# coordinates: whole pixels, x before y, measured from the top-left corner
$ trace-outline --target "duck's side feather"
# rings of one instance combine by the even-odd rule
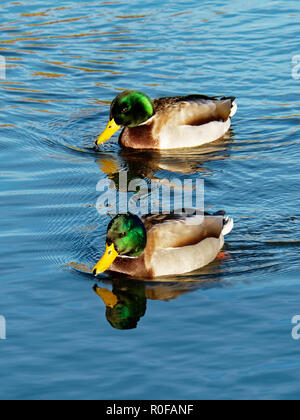
[[[206,238],[197,244],[190,246],[186,246],[182,248],[174,248],[158,250],[153,254],[151,262],[153,269],[153,276],[156,277],[171,276],[180,275],[192,272],[205,266],[206,266],[215,260],[218,253],[222,248],[224,244],[224,237],[222,236],[219,238]]]

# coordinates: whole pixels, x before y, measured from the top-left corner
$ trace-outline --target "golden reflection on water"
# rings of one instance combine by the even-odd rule
[[[270,120],[285,119],[296,118],[300,118],[300,115],[296,114],[298,115],[291,115],[275,116],[277,117],[269,116],[259,117],[256,119],[261,120]]]
[[[32,73],[33,76],[38,76],[50,78],[56,78],[67,77],[67,75],[55,73],[37,72]]]
[[[21,13],[20,16],[23,17],[30,17],[43,16],[47,16],[49,15],[45,12],[37,12],[35,13]]]
[[[27,26],[37,27],[41,26],[45,26],[57,24],[64,23],[74,22],[85,19],[89,19],[91,17],[89,16],[84,16],[82,17],[74,18],[58,20],[53,21],[49,22],[40,23],[36,24],[30,24]]]

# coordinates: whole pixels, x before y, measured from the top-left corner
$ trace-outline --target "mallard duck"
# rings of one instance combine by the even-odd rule
[[[231,123],[231,119],[237,111],[237,106],[234,97],[211,97],[200,95],[192,95],[180,97],[169,97],[152,100],[146,95],[140,92],[127,90],[118,95],[111,104],[110,120],[105,130],[96,141],[97,147],[111,138],[120,128],[124,127],[119,139],[120,145],[124,148],[162,150],[196,147],[222,138],[229,130]]]
[[[233,220],[225,216],[225,212],[219,212],[213,215],[205,214],[205,216],[191,213],[183,215],[174,213],[169,215],[162,214],[139,217],[129,213],[116,216],[110,223],[107,230],[106,249],[105,254],[93,269],[93,274],[97,275],[108,270],[114,272],[122,273],[135,278],[152,278],[175,275],[179,275],[191,272],[201,268],[215,260],[224,244],[224,236],[231,232],[233,225]]]

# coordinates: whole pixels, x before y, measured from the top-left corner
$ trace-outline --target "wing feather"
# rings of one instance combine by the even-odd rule
[[[220,238],[224,225],[224,216],[183,216],[175,214],[171,215],[150,215],[146,216],[142,219],[145,225],[148,235],[148,243],[147,248],[154,250],[155,249],[180,248],[197,244],[207,238]]]
[[[226,98],[218,99],[214,97],[209,97],[201,95],[190,95],[190,96],[171,98],[162,98],[154,100],[154,109],[162,124],[171,123],[171,124],[197,126],[209,123],[215,121],[222,121],[224,122],[228,120],[230,116],[233,104],[233,98]]]

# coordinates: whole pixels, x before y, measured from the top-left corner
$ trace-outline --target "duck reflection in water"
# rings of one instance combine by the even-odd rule
[[[98,154],[97,163],[102,172],[103,172],[118,185],[118,178],[120,171],[124,171],[128,172],[128,180],[136,179],[137,177],[146,178],[153,180],[158,179],[155,174],[159,171],[168,171],[179,174],[187,175],[199,173],[205,174],[211,171],[205,167],[206,163],[230,158],[230,142],[228,138],[223,138],[209,145],[197,148],[192,151],[188,149],[175,151],[137,151],[125,149],[120,151],[118,155],[112,154]],[[231,131],[230,139],[234,135]]]
[[[215,261],[211,265],[188,277],[180,281],[174,278],[167,278],[163,281],[144,282],[139,280],[129,279],[121,275],[111,280],[112,284],[112,291],[104,287],[100,287],[96,284],[93,288],[95,292],[102,300],[106,307],[106,318],[112,327],[121,330],[136,329],[142,317],[146,314],[147,304],[147,300],[158,300],[166,302],[177,299],[182,295],[192,292],[202,287],[211,287],[221,280],[218,270],[221,262]],[[203,279],[199,282],[199,274]],[[197,277],[198,281],[194,281]]]

